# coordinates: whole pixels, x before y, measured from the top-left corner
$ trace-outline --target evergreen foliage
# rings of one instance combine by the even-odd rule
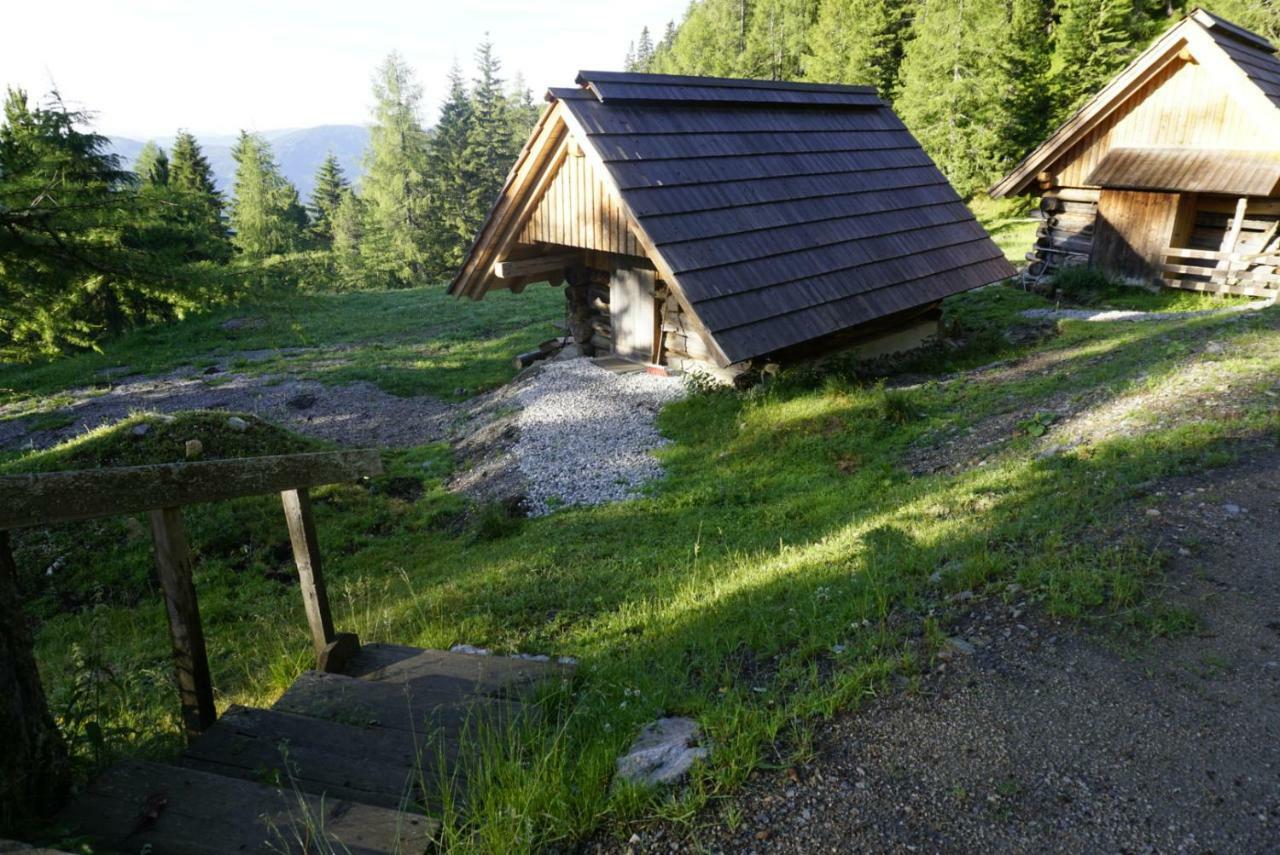
[[[233,244],[247,260],[260,261],[272,256],[296,251],[301,246],[306,217],[296,190],[280,173],[268,142],[259,136],[242,131],[231,153],[237,164],[234,187],[234,195],[229,214]]]
[[[476,72],[471,92],[471,120],[463,156],[467,188],[466,226],[463,233],[468,241],[479,228],[498,195],[518,151],[511,134],[511,108],[500,76],[501,64],[493,51],[493,44],[486,40],[476,50]]]
[[[224,197],[217,189],[211,167],[196,138],[186,130],[178,132],[169,158],[168,183],[178,209],[177,215],[187,226],[192,243],[191,254],[210,261],[225,261],[230,257],[231,247],[223,217]]]
[[[217,299],[217,278],[187,262],[180,244],[152,240],[154,230],[167,228],[151,199],[144,196],[135,175],[124,170],[103,136],[82,129],[90,119],[85,113],[68,109],[55,91],[43,105],[32,106],[23,90],[8,90],[0,130],[0,361],[21,361],[91,346],[101,337],[137,323],[168,318]]]
[[[1095,93],[1136,54],[1139,26],[1133,0],[1060,0],[1055,11],[1060,20],[1054,36],[1055,46],[1052,86],[1056,118],[1063,119]]]
[[[133,171],[141,184],[156,187],[168,186],[169,177],[169,167],[168,158],[164,150],[153,141],[148,141],[138,155]]]
[[[374,82],[374,124],[371,129],[361,193],[364,216],[361,246],[362,266],[375,284],[402,287],[425,283],[430,254],[428,222],[429,184],[426,172],[428,137],[421,124],[419,115],[422,92],[413,71],[398,53],[391,53],[377,70]]]
[[[334,215],[350,187],[336,156],[330,152],[317,171],[308,209],[312,235],[325,247],[331,246],[334,238],[333,225]]]
[[[882,97],[891,102],[896,92],[899,68],[915,0],[822,0],[814,27],[808,35],[808,49],[803,59],[804,78],[811,81],[874,85]]]

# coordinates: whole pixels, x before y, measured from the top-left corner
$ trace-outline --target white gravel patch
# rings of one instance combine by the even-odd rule
[[[685,395],[685,384],[678,378],[638,373],[616,374],[601,368],[585,357],[544,364],[534,380],[519,391],[517,398],[523,408],[518,418],[519,434],[513,449],[520,471],[528,485],[526,503],[532,516],[544,515],[563,505],[592,505],[629,498],[639,486],[662,475],[662,468],[651,452],[666,442],[655,427],[655,417],[662,406]]]

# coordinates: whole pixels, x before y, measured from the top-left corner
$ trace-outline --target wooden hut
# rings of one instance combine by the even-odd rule
[[[478,300],[495,288],[519,292],[531,282],[567,283],[569,328],[584,351],[681,369],[702,365],[714,371],[841,346],[883,351],[907,348],[936,328],[937,306],[944,297],[1011,276],[1015,272],[910,133],[871,88],[626,73],[580,72],[576,88],[552,88],[543,113],[449,291]]]
[[[1268,40],[1198,8],[1156,41],[991,190],[992,196],[1039,195],[1043,223],[1028,259],[1030,277],[1040,277],[1066,265],[1087,263],[1123,279],[1202,291],[1272,297],[1278,289],[1280,198],[1280,60]]]

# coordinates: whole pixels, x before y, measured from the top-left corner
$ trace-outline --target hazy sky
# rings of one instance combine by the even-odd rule
[[[399,50],[418,73],[424,88],[426,121],[433,122],[450,63],[457,58],[469,76],[474,46],[489,32],[508,79],[520,70],[539,99],[549,85],[570,85],[578,68],[620,69],[628,43],[645,25],[660,33],[667,20],[680,18],[688,0],[629,0],[620,3],[583,0],[453,0],[340,0],[208,0],[42,0],[5,5],[6,40],[0,55],[0,85],[21,86],[33,95],[45,93],[54,82],[69,103],[95,111],[99,132],[135,137],[168,136],[181,127],[208,134],[338,123],[365,123],[369,117],[371,72],[390,49]]]

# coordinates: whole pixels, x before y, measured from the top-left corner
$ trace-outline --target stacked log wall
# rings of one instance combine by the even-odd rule
[[[1034,281],[1038,281],[1062,268],[1088,263],[1092,252],[1097,213],[1098,191],[1088,189],[1060,188],[1046,191],[1041,198],[1038,216],[1041,222],[1037,230],[1035,243],[1026,258],[1029,263],[1025,276]]]

